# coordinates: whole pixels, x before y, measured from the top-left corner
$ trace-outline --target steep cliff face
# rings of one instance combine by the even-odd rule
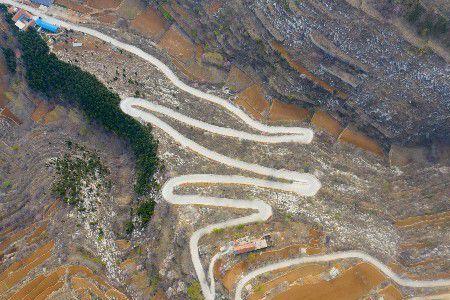
[[[426,47],[419,48],[406,41],[401,32],[387,20],[373,17],[358,8],[362,4],[352,5],[342,0],[326,1],[322,0],[292,1],[257,0],[207,1],[178,0],[149,2],[171,22],[175,22],[194,42],[202,46],[207,51],[220,53],[225,57],[222,69],[235,64],[255,80],[262,80],[268,97],[308,108],[323,107],[345,125],[352,123],[369,135],[378,139],[386,146],[393,143],[416,144],[445,139],[449,136],[450,126],[448,120],[450,109],[450,76],[444,55],[437,55]]]

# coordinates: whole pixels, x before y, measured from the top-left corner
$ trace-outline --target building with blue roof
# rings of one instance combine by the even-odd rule
[[[55,0],[31,0],[31,2],[36,4],[43,5],[48,7],[52,5],[54,1]]]
[[[59,27],[59,26],[51,24],[47,22],[40,18],[38,18],[37,20],[36,18],[35,24],[45,30],[50,32],[55,33],[58,31]]]

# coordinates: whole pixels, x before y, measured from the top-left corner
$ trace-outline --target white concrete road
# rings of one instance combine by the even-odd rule
[[[217,253],[210,262],[208,270],[208,279],[201,262],[198,250],[198,243],[201,237],[212,232],[216,229],[267,220],[272,214],[272,207],[261,200],[232,199],[191,195],[174,195],[174,190],[177,186],[199,183],[248,185],[291,192],[304,196],[314,196],[321,186],[319,181],[313,175],[287,170],[279,170],[241,161],[235,158],[231,158],[206,148],[184,136],[169,125],[151,113],[138,109],[140,107],[157,112],[181,122],[216,134],[264,143],[285,143],[289,142],[308,143],[312,140],[313,133],[309,128],[269,126],[255,121],[227,100],[201,91],[185,84],[161,61],[133,45],[126,44],[95,30],[56,19],[46,15],[42,12],[31,7],[9,0],[0,0],[0,3],[7,4],[26,9],[34,14],[62,27],[94,36],[119,48],[134,54],[155,66],[178,88],[204,100],[221,106],[253,128],[265,133],[260,135],[212,125],[183,115],[168,108],[151,103],[143,99],[127,98],[121,102],[121,109],[126,113],[145,122],[148,122],[164,131],[180,144],[201,155],[222,164],[275,179],[283,180],[283,182],[240,176],[209,174],[194,174],[181,176],[170,179],[162,188],[162,194],[165,200],[175,205],[200,205],[247,209],[255,211],[250,215],[210,225],[195,231],[190,239],[190,250],[195,270],[201,285],[202,291],[206,299],[211,300],[215,298],[215,285],[213,274],[214,263],[223,254]],[[289,266],[314,262],[323,262],[340,259],[356,258],[373,264],[399,285],[411,287],[433,287],[450,286],[450,280],[439,280],[421,281],[405,279],[394,273],[391,269],[381,262],[365,253],[358,251],[348,251],[324,255],[303,257],[269,265],[255,270],[243,277],[238,283],[235,298],[241,299],[242,288],[252,279],[264,273]]]
[[[308,263],[326,262],[343,259],[358,259],[374,265],[376,267],[388,277],[398,284],[402,286],[415,288],[432,287],[441,287],[450,285],[450,280],[437,280],[423,281],[406,279],[401,277],[395,273],[387,266],[375,258],[361,251],[347,251],[343,252],[339,252],[323,255],[315,255],[302,257],[268,265],[264,267],[255,270],[245,275],[238,283],[236,288],[235,297],[236,300],[241,300],[242,290],[247,283],[253,279],[265,273],[273,271],[282,268]]]

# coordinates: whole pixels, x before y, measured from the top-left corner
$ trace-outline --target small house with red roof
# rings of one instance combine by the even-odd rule
[[[21,9],[13,16],[12,20],[16,23],[14,24],[21,30],[27,30],[29,27],[34,25],[35,23],[35,19],[34,21],[33,15],[26,11],[22,9]]]

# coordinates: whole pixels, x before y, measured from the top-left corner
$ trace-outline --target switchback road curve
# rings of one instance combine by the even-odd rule
[[[264,143],[281,143],[294,142],[307,144],[312,140],[313,132],[309,129],[294,127],[268,126],[254,120],[237,107],[228,101],[217,96],[206,93],[187,85],[179,79],[169,67],[153,56],[134,46],[119,41],[96,30],[62,21],[47,15],[38,9],[10,0],[0,0],[0,3],[6,4],[25,9],[37,16],[44,18],[52,23],[64,28],[84,33],[95,37],[140,57],[153,65],[163,73],[176,87],[197,97],[223,107],[251,127],[265,134],[261,135],[247,133],[228,128],[213,125],[185,116],[165,107],[151,103],[143,99],[127,98],[121,102],[121,108],[125,113],[149,123],[163,130],[177,142],[183,146],[207,158],[232,167],[279,180],[283,182],[241,176],[208,174],[193,174],[176,177],[167,181],[162,189],[163,198],[170,203],[178,205],[201,205],[248,209],[256,211],[250,215],[207,226],[194,232],[190,239],[190,250],[195,270],[201,285],[202,291],[206,299],[211,300],[215,298],[215,286],[212,271],[214,263],[220,254],[214,256],[209,267],[209,276],[208,280],[201,262],[198,251],[198,242],[200,238],[216,229],[267,220],[272,214],[272,207],[261,200],[232,199],[191,195],[174,195],[174,189],[179,186],[198,183],[247,185],[292,192],[305,196],[313,196],[320,188],[320,182],[313,175],[286,170],[278,170],[241,161],[215,152],[204,147],[184,136],[169,125],[154,115],[142,110],[142,108],[160,113],[176,120],[216,134]],[[324,262],[339,259],[357,258],[375,265],[380,270],[398,284],[410,287],[435,287],[450,286],[450,280],[438,280],[422,281],[405,279],[396,274],[387,266],[371,256],[360,251],[347,251],[324,255],[304,257],[284,261],[266,266],[255,270],[245,276],[238,282],[235,299],[241,299],[241,292],[246,283],[263,273],[286,267],[309,262]]]

